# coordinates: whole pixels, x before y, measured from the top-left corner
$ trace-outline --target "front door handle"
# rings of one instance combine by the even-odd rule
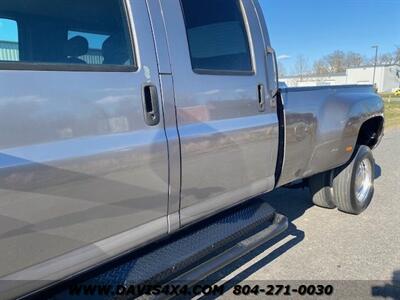
[[[159,124],[160,120],[160,113],[158,97],[157,88],[153,85],[145,85],[143,88],[143,92],[142,97],[143,99],[144,117],[146,124],[150,126],[155,126]]]

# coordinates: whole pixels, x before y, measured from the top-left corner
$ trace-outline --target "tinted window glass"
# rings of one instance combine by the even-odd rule
[[[0,61],[19,61],[19,49],[18,30],[17,22],[13,20],[0,18]]]
[[[134,65],[127,23],[122,0],[82,0],[78,1],[64,0],[37,0],[33,1],[19,0],[0,0],[0,15],[11,16],[14,21],[13,25],[4,19],[0,19],[4,24],[0,28],[0,40],[5,40],[8,44],[0,43],[0,54],[10,44],[18,54],[11,57],[4,55],[0,55],[0,61],[5,62],[15,61],[27,63],[58,64],[87,65]]]
[[[238,0],[181,0],[184,14],[193,70],[232,71],[252,71],[251,58],[246,30],[239,2]]]

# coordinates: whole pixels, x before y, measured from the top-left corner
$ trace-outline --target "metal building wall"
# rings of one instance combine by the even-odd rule
[[[19,61],[19,54],[18,43],[12,42],[0,41],[0,61]],[[103,63],[103,59],[101,50],[97,50],[89,49],[88,54],[81,57],[87,64],[97,65],[101,65]]]
[[[366,67],[351,68],[347,69],[346,73],[340,76],[326,75],[316,75],[294,76],[284,77],[280,78],[280,81],[285,82],[290,87],[312,86],[325,85],[359,84],[373,84],[374,66],[364,66]],[[377,66],[375,74],[375,82],[378,91],[383,93],[392,91],[400,87],[400,65],[386,65],[384,66]]]
[[[19,53],[18,44],[16,43],[10,42],[0,41],[0,60],[3,61],[18,61],[19,59]]]

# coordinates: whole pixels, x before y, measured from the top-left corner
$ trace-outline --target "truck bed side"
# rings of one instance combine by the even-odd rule
[[[283,137],[285,152],[281,174],[277,185],[280,186],[338,167],[349,161],[355,149],[362,125],[369,120],[374,119],[381,124],[380,134],[383,128],[383,103],[374,91],[372,86],[335,86],[333,87],[301,88],[291,88],[283,89],[281,93],[284,109],[284,123],[285,133]]]

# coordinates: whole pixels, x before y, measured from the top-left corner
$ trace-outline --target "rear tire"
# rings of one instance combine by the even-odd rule
[[[366,146],[360,146],[356,154],[351,162],[345,166],[336,170],[333,180],[333,200],[339,210],[346,213],[358,215],[367,209],[371,202],[373,197],[374,191],[375,167],[375,161],[371,149]]]
[[[333,199],[333,188],[331,184],[332,180],[332,171],[327,172],[315,175],[309,179],[309,188],[312,196],[312,200],[315,205],[325,208],[332,209],[337,208]]]

